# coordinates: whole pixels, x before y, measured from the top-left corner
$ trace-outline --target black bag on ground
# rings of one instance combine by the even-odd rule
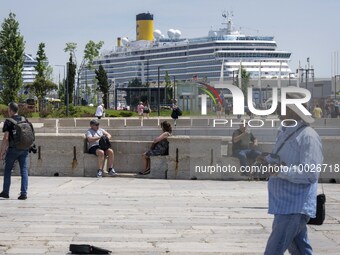
[[[314,218],[310,218],[309,222],[306,224],[313,225],[322,225],[325,219],[325,214],[326,214],[325,210],[325,206],[326,198],[325,194],[320,194],[318,195],[317,196],[316,213],[316,217]]]
[[[69,249],[72,254],[111,254],[112,251],[94,246],[89,245],[85,244],[70,244],[70,245]]]
[[[111,148],[111,143],[108,137],[104,135],[100,137],[99,144],[100,149],[105,150],[106,150],[110,148]]]

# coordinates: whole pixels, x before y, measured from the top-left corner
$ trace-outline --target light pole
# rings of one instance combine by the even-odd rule
[[[158,98],[157,102],[158,100],[157,104],[158,116],[160,116],[160,68],[163,66],[158,66]]]
[[[238,70],[233,70],[232,73],[232,84],[235,85],[235,73],[238,73]],[[237,76],[236,75],[236,77],[237,77]]]
[[[63,70],[64,74],[63,72],[64,76],[63,81],[64,88],[65,90],[65,76],[66,72],[65,71],[65,65],[54,65],[58,67],[63,67]],[[59,83],[58,85],[58,93],[59,91]],[[59,81],[60,83],[60,80]]]
[[[270,86],[271,85],[267,84],[266,91],[266,102],[268,99],[268,91]]]
[[[68,81],[69,71],[69,64],[71,63],[67,62],[67,73],[66,88],[66,94],[65,92],[66,100],[66,117],[68,117],[69,113],[69,85]]]
[[[174,83],[173,88],[173,99],[176,99],[176,78],[174,75],[173,80]]]
[[[334,97],[336,100],[337,96],[337,80],[336,82],[337,77],[340,77],[340,75],[335,75],[334,78],[334,88],[335,86],[334,91]]]
[[[291,86],[291,75],[296,73],[290,73],[288,74],[289,76],[289,81],[288,85]]]

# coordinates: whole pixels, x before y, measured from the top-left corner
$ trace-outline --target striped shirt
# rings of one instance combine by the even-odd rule
[[[280,160],[286,164],[287,168],[276,176],[270,176],[268,183],[269,205],[269,214],[294,214],[296,213],[305,214],[311,217],[315,217],[316,205],[317,185],[319,174],[316,170],[316,166],[323,163],[322,145],[319,135],[310,126],[301,129],[291,136],[279,152]],[[289,135],[297,130],[304,123],[301,121],[294,127],[280,127],[273,150],[274,154],[278,148]]]

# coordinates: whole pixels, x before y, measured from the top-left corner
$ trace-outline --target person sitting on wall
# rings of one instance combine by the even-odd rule
[[[245,120],[244,123],[241,123],[239,129],[238,129],[233,132],[232,139],[233,147],[232,145],[233,156],[237,157],[240,161],[240,165],[244,167],[249,165],[248,164],[248,159],[257,159],[255,158],[262,154],[259,150],[256,150],[257,146],[258,146],[258,142],[254,135],[251,133],[247,127],[247,123]]]
[[[111,136],[108,132],[101,128],[99,128],[99,121],[95,119],[94,119],[90,121],[90,127],[87,132],[86,135],[88,143],[89,153],[97,156],[98,158],[98,166],[97,177],[99,178],[103,176],[103,169],[105,158],[105,156],[108,156],[109,175],[113,176],[117,175],[113,167],[114,158],[114,154],[113,149],[109,148],[105,150],[101,149],[99,145],[99,141],[102,136],[107,136],[111,140]]]
[[[150,156],[154,156],[167,155],[169,154],[169,143],[167,139],[170,135],[171,137],[172,129],[171,124],[167,121],[163,121],[161,124],[162,132],[159,136],[154,139],[150,149],[147,151],[142,155],[143,159],[144,167],[144,171],[140,172],[139,173],[139,174],[144,175],[146,175],[150,173]]]

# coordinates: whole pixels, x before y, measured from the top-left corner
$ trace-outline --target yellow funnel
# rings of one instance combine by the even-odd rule
[[[153,36],[154,25],[153,22],[153,15],[149,13],[141,13],[136,16],[136,40],[147,40],[151,41],[154,39]]]

